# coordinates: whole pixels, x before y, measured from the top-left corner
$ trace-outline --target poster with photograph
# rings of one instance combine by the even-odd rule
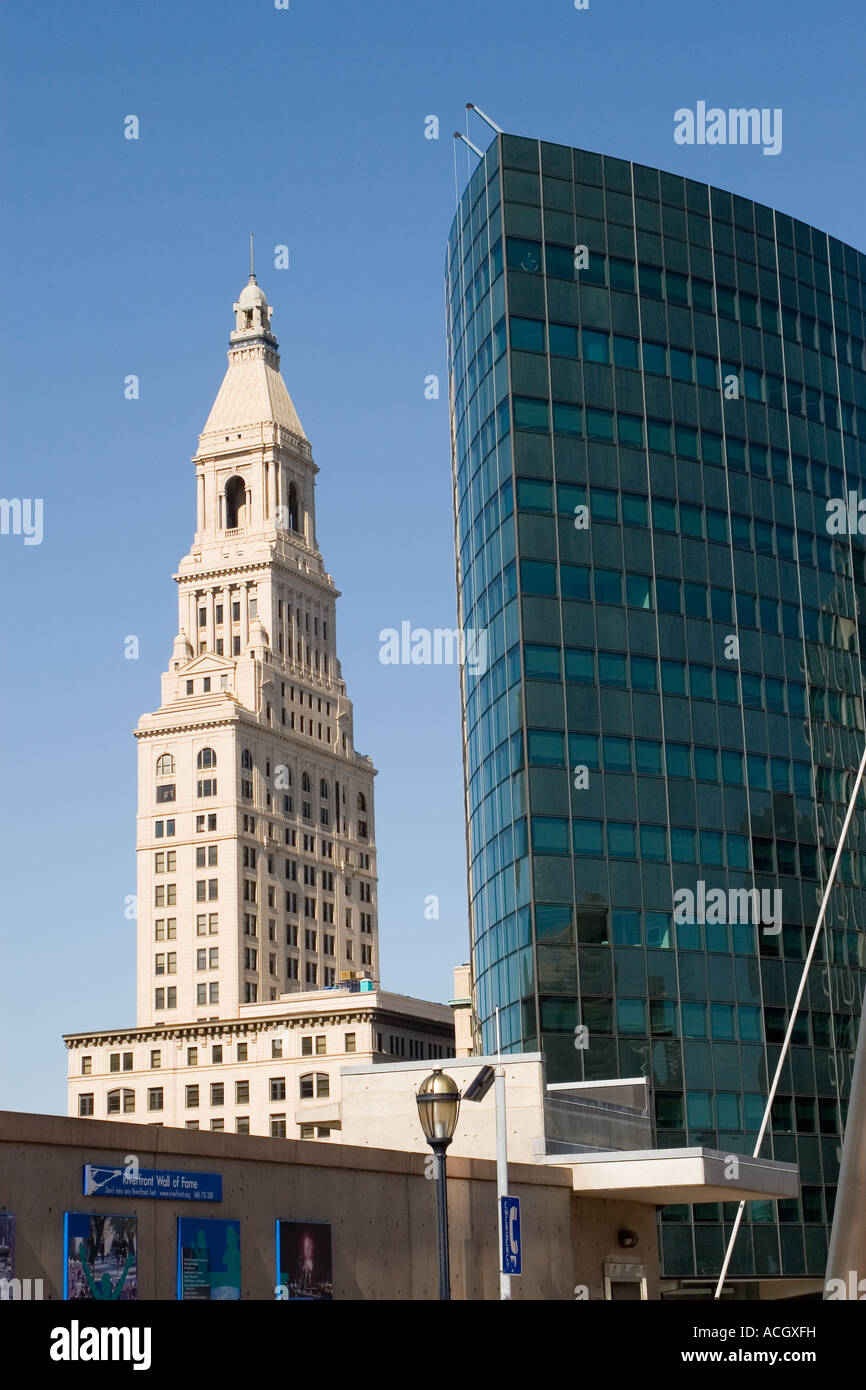
[[[133,1216],[103,1215],[92,1213],[66,1213],[64,1219],[64,1300],[130,1301],[137,1299],[137,1218]]]
[[[333,1299],[331,1228],[330,1223],[289,1221],[278,1220],[276,1224],[277,1268],[277,1283],[280,1287],[282,1299],[312,1301]]]
[[[15,1215],[9,1212],[0,1211],[0,1279],[14,1279],[15,1257]]]
[[[237,1220],[178,1218],[178,1298],[182,1300],[239,1300],[241,1295],[240,1224]]]

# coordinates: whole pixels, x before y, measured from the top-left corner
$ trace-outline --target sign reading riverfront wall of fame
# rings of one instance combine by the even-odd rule
[[[83,1195],[195,1201],[222,1203],[222,1177],[216,1174],[139,1168],[137,1164],[131,1162],[123,1167],[101,1167],[94,1165],[83,1165]]]

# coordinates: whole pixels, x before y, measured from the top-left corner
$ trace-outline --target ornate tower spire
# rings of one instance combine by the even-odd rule
[[[337,983],[338,973],[374,978],[377,972],[372,762],[353,748],[351,707],[336,651],[336,588],[319,552],[315,533],[315,462],[280,371],[268,300],[252,273],[235,304],[227,370],[193,458],[197,482],[197,525],[192,547],[178,566],[178,634],[162,684],[162,705],[139,722],[139,1022],[236,1018],[243,1006]],[[172,941],[170,953],[153,942]]]

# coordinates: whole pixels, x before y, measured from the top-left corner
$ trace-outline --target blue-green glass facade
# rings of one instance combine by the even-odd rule
[[[464,192],[448,241],[446,278],[459,614],[462,627],[487,631],[488,669],[462,678],[473,971],[484,1051],[492,1051],[497,1005],[505,1050],[545,1050],[550,1081],[648,1075],[659,1144],[752,1151],[864,738],[862,669],[865,538],[828,531],[827,500],[866,496],[866,257],[822,232],[731,193],[618,159],[507,135],[489,147]],[[866,964],[866,814],[857,809],[763,1154],[800,1165],[802,1199],[750,1205],[730,1270],[735,1277],[822,1275]],[[661,1224],[663,1272],[671,1278],[718,1272],[735,1205],[666,1209]],[[673,920],[677,892],[712,888],[780,891],[783,922]]]

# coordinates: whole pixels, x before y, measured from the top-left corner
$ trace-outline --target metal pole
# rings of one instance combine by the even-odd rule
[[[499,1064],[495,1070],[496,1145],[497,1179],[497,1205],[499,1216],[500,1288],[500,1300],[511,1300],[511,1276],[503,1271],[504,1262],[502,1208],[502,1198],[508,1196],[507,1141],[505,1080],[505,1069]]]
[[[446,1301],[450,1300],[450,1278],[446,1173],[446,1150],[449,1141],[431,1141],[436,1161],[438,1247],[439,1269],[439,1299]]]
[[[853,816],[859,788],[866,770],[866,748],[864,748],[847,810],[838,840],[797,992],[791,1007],[788,1025],[766,1104],[762,1121],[753,1153],[754,1158],[759,1157],[766,1130],[770,1120],[772,1107],[785,1063],[799,1009],[806,986],[809,971],[823,926],[850,822]],[[720,1297],[745,1208],[745,1199],[739,1205],[714,1295],[717,1301]]]
[[[488,116],[472,102],[466,104],[467,110],[472,110],[491,128],[498,134],[502,134],[502,129]]]
[[[854,1068],[851,1085],[825,1281],[824,1298],[828,1297],[830,1279],[843,1280],[846,1298],[860,1299],[861,1279],[866,1275],[866,1173],[866,1022],[861,1014]]]
[[[494,1090],[496,1125],[497,1201],[500,1280],[500,1300],[511,1300],[511,1276],[503,1272],[505,1252],[503,1246],[502,1198],[508,1196],[507,1139],[505,1073],[501,1058],[501,1049],[499,1007],[495,1011],[496,1022],[497,1062]]]

